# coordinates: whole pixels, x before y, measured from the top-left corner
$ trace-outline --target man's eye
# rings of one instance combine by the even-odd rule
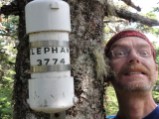
[[[123,51],[118,51],[114,54],[117,56],[124,56],[125,54],[125,52]]]
[[[122,57],[126,56],[126,52],[123,50],[117,50],[112,52],[114,58],[115,57]]]
[[[146,50],[140,50],[140,52],[139,52],[142,57],[147,57],[151,55],[151,52]]]

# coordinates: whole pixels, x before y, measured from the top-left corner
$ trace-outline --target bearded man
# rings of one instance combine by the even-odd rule
[[[109,64],[111,71],[110,75],[107,77],[110,81],[114,87],[119,105],[119,110],[115,118],[116,119],[159,119],[159,107],[155,102],[152,96],[152,91],[154,84],[155,84],[158,77],[158,66],[156,62],[156,53],[155,49],[152,44],[146,36],[142,33],[136,30],[129,29],[120,32],[116,34],[110,39],[106,45],[105,50],[105,55],[108,60],[109,60]]]

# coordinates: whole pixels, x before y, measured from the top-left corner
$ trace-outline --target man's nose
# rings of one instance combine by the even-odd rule
[[[128,56],[128,62],[131,63],[139,63],[140,61],[140,57],[136,51],[135,50],[131,50]]]

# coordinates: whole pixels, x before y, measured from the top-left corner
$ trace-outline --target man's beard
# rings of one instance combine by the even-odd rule
[[[153,87],[156,81],[153,76],[153,74],[151,74],[150,70],[143,65],[141,64],[137,64],[136,63],[128,65],[124,67],[123,68],[117,75],[115,72],[111,72],[111,81],[115,89],[115,90],[119,90],[131,92],[144,92],[152,90]],[[121,76],[124,75],[128,75],[130,71],[134,72],[132,71],[136,72],[134,71],[138,72],[142,72],[144,74],[142,75],[147,75],[148,79],[148,82],[142,83],[141,82],[135,83],[124,83],[121,81],[120,80]],[[142,79],[133,79],[136,80],[144,80]]]

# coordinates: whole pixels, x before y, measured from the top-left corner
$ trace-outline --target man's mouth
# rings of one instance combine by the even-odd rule
[[[124,67],[124,68],[120,73],[126,76],[132,76],[136,77],[141,76],[148,76],[150,72],[149,72],[147,68],[142,65],[130,65],[126,67]]]
[[[146,73],[142,72],[137,72],[139,71],[135,72],[137,71],[130,72],[132,71],[124,73],[124,74],[128,76],[129,75],[138,75],[139,74],[146,75]]]

